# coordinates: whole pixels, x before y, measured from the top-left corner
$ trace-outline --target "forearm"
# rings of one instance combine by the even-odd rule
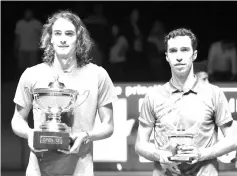
[[[135,150],[137,154],[143,157],[148,160],[153,161],[159,161],[159,150],[155,148],[154,144],[150,143],[144,143],[142,144],[136,144],[135,146]]]
[[[210,147],[206,148],[204,148],[200,149],[201,153],[201,159],[199,160],[206,160],[216,158],[228,153],[232,151],[237,150],[237,138],[234,136],[230,136],[232,137],[226,137],[224,138],[214,145]]]
[[[106,123],[101,123],[101,124],[94,128],[93,130],[89,131],[88,132],[90,140],[91,141],[95,141],[105,139],[109,137],[113,134],[114,128],[114,126],[110,124]]]
[[[28,139],[28,135],[31,130],[32,130],[29,126],[26,120],[23,119],[23,118],[16,114],[14,114],[14,116],[11,122],[12,129],[14,133],[20,137]]]

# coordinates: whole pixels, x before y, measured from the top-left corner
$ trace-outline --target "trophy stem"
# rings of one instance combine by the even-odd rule
[[[49,121],[59,123],[61,122],[61,116],[56,114],[57,115],[53,114],[49,114],[48,119]]]

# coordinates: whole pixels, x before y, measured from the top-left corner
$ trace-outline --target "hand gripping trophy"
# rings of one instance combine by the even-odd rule
[[[70,135],[71,129],[66,124],[61,122],[61,114],[64,112],[68,112],[77,106],[81,105],[85,101],[89,94],[89,92],[87,89],[81,96],[78,91],[70,89],[66,89],[64,84],[58,81],[58,76],[54,81],[49,83],[48,88],[37,88],[33,90],[33,95],[35,102],[38,106],[46,115],[46,121],[40,126],[40,130],[34,132],[34,140],[33,145],[35,149],[51,149],[70,150],[70,144],[72,141]]]
[[[167,158],[171,161],[182,162],[192,162],[194,158],[193,158],[189,156],[181,155],[177,155],[179,150],[181,146],[192,146],[196,145],[197,141],[195,139],[198,135],[198,123],[195,123],[194,125],[185,130],[180,123],[177,127],[177,128],[168,135],[169,143],[170,143],[173,156]]]

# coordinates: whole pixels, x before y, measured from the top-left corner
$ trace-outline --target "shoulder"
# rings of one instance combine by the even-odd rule
[[[33,19],[31,23],[36,26],[41,26],[43,24],[38,20],[34,19],[34,21]]]
[[[28,74],[33,77],[37,75],[41,75],[41,74],[45,73],[46,69],[50,68],[49,67],[46,63],[41,63],[34,66],[30,67],[27,68],[27,74]]]
[[[108,72],[101,66],[99,66],[93,63],[90,63],[86,65],[85,64],[84,69],[94,74],[103,74]]]
[[[199,82],[199,91],[205,92],[207,94],[213,93],[212,94],[218,93],[222,91],[221,88],[216,85],[209,83],[207,83]]]
[[[18,20],[16,24],[17,27],[21,27],[25,25],[25,21],[21,19],[22,20]]]
[[[201,96],[205,97],[204,99],[208,100],[208,99],[212,101],[215,104],[217,104],[220,98],[222,99],[226,97],[225,96],[224,93],[222,89],[216,85],[208,83],[207,84],[205,83],[199,83],[199,89],[198,91]]]

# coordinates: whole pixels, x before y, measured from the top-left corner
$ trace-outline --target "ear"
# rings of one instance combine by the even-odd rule
[[[193,53],[193,58],[192,56],[193,63],[195,61],[197,57],[197,53],[198,53],[196,49]]]

